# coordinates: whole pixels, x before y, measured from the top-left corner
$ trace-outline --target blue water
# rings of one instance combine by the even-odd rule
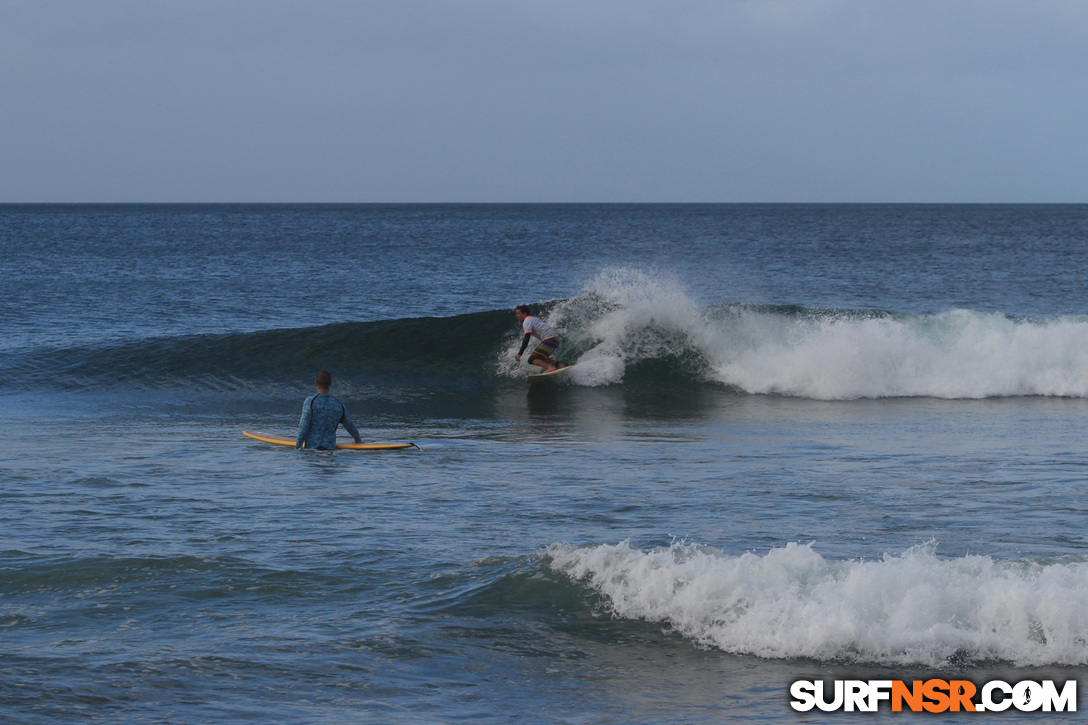
[[[25,722],[813,722],[860,716],[793,712],[787,689],[798,678],[1074,679],[1088,662],[1088,453],[1088,243],[1087,206],[469,205],[345,206],[33,206],[0,206],[0,314],[0,721]],[[382,454],[298,452],[245,439],[244,427],[292,435],[315,372],[322,367],[369,441],[414,440],[423,450]],[[530,303],[564,335],[563,357],[578,364],[568,385],[529,389],[513,357],[518,345],[514,305]],[[963,717],[884,712],[876,720],[951,722]],[[1037,721],[1041,715],[1008,711],[990,718]]]

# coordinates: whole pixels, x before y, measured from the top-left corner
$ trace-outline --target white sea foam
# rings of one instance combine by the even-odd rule
[[[547,319],[563,331],[565,349],[580,348],[578,384],[597,385],[621,382],[633,364],[650,359],[697,357],[702,360],[701,377],[756,394],[779,394],[827,400],[886,397],[976,398],[1030,395],[1088,397],[1088,318],[1082,316],[1037,320],[1015,320],[999,314],[960,310],[925,316],[761,308],[738,305],[708,309],[697,306],[677,281],[638,270],[607,269],[590,282],[582,295],[554,306]]]
[[[717,329],[722,334],[709,358],[713,378],[753,393],[778,393],[823,399],[845,399],[866,397],[925,396],[948,398],[976,398],[1019,395],[1088,396],[1088,320],[1079,317],[1042,321],[1016,321],[1001,315],[959,310],[926,317],[880,317],[867,319],[843,315],[814,319],[747,311]]]
[[[774,658],[806,658],[939,666],[953,659],[1000,660],[1023,666],[1088,663],[1088,563],[1082,561],[1059,563],[998,562],[981,555],[942,560],[931,543],[874,561],[829,562],[808,545],[791,544],[760,555],[730,556],[712,548],[685,544],[644,552],[624,543],[579,548],[557,543],[545,550],[551,567],[601,593],[614,616],[660,623],[699,644],[732,653]]]

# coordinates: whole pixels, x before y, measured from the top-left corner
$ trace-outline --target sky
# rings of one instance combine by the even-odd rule
[[[1088,3],[1081,0],[393,0],[184,0],[0,0],[0,202],[755,202],[1088,203]]]

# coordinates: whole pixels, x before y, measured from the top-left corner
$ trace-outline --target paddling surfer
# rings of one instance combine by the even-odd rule
[[[357,444],[363,442],[348,409],[338,400],[329,394],[332,378],[328,371],[322,370],[317,375],[315,382],[318,393],[309,397],[304,401],[295,448],[299,449],[304,448],[320,450],[331,450],[336,448],[336,430],[341,423]]]
[[[540,341],[529,357],[527,362],[540,367],[546,372],[552,372],[565,366],[553,359],[554,353],[560,343],[559,336],[555,329],[537,317],[532,315],[529,306],[521,305],[516,308],[515,313],[524,333],[521,347],[514,360],[519,361],[527,348],[532,337],[536,337]]]

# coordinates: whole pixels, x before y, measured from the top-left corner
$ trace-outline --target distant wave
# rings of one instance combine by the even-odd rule
[[[679,283],[623,268],[603,271],[577,297],[539,304],[539,314],[562,331],[561,360],[578,363],[570,378],[580,386],[720,386],[740,394],[769,394],[827,400],[897,397],[981,398],[1017,396],[1088,397],[1088,316],[1030,320],[964,309],[923,316],[876,310],[828,310],[735,303],[707,307],[696,304]],[[299,377],[327,367],[338,380],[361,385],[394,385],[410,389],[451,388],[451,377],[472,378],[471,388],[525,377],[528,366],[514,361],[520,337],[511,311],[497,310],[447,317],[340,323],[304,328],[229,334],[155,338],[94,347],[40,348],[0,353],[0,387],[39,386],[62,390],[107,388],[135,384],[145,388],[191,388],[215,391],[268,390],[287,383],[296,394]]]
[[[941,560],[931,543],[874,561],[829,562],[807,545],[792,544],[766,553],[731,556],[712,548],[685,544],[645,552],[622,543],[579,548],[555,543],[545,551],[550,568],[589,588],[616,617],[658,623],[701,645],[731,653],[773,658],[812,658],[820,660],[937,666],[966,661],[1004,661],[1020,666],[1088,664],[1088,616],[1082,604],[1088,588],[1088,562],[998,562],[982,555]]]

